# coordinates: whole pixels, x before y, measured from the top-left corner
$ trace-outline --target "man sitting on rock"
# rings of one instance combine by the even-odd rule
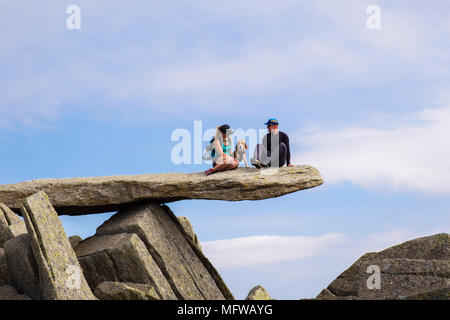
[[[286,133],[279,131],[278,126],[278,120],[274,118],[270,118],[265,124],[267,127],[269,133],[263,137],[263,143],[256,146],[254,153],[254,157],[250,159],[252,165],[259,169],[262,167],[283,167],[285,164],[289,167],[293,166],[290,162],[290,151],[289,138]]]

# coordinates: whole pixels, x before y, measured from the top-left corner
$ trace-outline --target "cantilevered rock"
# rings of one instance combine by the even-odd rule
[[[84,277],[75,253],[72,248],[59,218],[45,193],[41,191],[26,198],[23,203],[22,211],[30,239],[32,249],[38,268],[40,284],[43,299],[48,300],[96,300]]]
[[[3,202],[14,211],[19,212],[20,206],[16,202],[40,190],[46,191],[52,204],[59,214],[79,215],[93,213],[117,211],[131,203],[144,200],[153,200],[163,203],[186,199],[204,199],[233,201],[246,200],[255,200],[273,198],[297,191],[322,185],[323,181],[318,170],[310,166],[297,166],[259,170],[255,168],[239,168],[232,170],[220,172],[207,176],[203,172],[195,173],[172,173],[82,178],[50,179],[36,180],[0,186],[0,202]]]

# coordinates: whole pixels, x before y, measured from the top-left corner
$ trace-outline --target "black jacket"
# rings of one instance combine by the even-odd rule
[[[279,143],[283,143],[285,144],[287,148],[286,163],[287,165],[290,164],[290,151],[289,138],[287,134],[283,132],[279,131],[278,133],[279,137]],[[271,133],[266,134],[263,139],[263,144],[264,146],[267,150],[270,155],[271,151]]]

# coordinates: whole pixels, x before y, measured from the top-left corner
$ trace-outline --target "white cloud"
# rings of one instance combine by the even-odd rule
[[[294,0],[274,1],[233,1],[216,2],[204,1],[182,1],[175,6],[159,2],[130,1],[124,4],[101,1],[81,3],[83,15],[83,29],[74,34],[64,29],[65,4],[56,6],[49,1],[42,1],[37,5],[8,1],[1,4],[1,17],[0,40],[5,48],[0,53],[0,58],[6,66],[0,79],[3,90],[0,99],[0,116],[4,122],[28,125],[37,121],[58,119],[63,108],[76,107],[87,113],[111,108],[130,110],[142,109],[177,114],[186,109],[211,110],[211,105],[221,104],[241,110],[261,107],[242,98],[252,96],[252,101],[267,101],[287,91],[293,96],[298,92],[325,86],[336,89],[345,82],[346,87],[363,86],[374,82],[381,83],[395,68],[413,70],[419,78],[424,74],[448,78],[448,51],[445,46],[448,42],[446,35],[447,16],[437,13],[422,15],[424,10],[402,4],[397,6],[383,6],[383,29],[378,33],[369,33],[365,26],[366,8],[370,1],[317,1],[311,2]]]
[[[244,299],[251,288],[257,284],[262,284],[275,299],[289,299],[310,298],[314,297],[340,274],[349,267],[359,258],[367,252],[377,252],[416,238],[450,231],[449,225],[426,231],[416,231],[396,228],[366,235],[361,237],[349,237],[343,234],[331,233],[315,237],[258,236],[202,242],[203,251],[219,271],[237,298]]]
[[[294,236],[271,236],[267,235],[261,236],[254,236],[231,239],[210,241],[201,243],[203,250],[208,257],[212,260],[213,264],[222,268],[229,267],[237,267],[275,263],[285,261],[304,259],[333,250],[347,241],[346,236],[338,233],[330,233],[316,237]]]
[[[336,183],[347,181],[365,187],[388,187],[395,190],[417,190],[440,194],[450,194],[450,144],[448,138],[450,134],[450,107],[444,108],[426,109],[411,118],[396,122],[395,128],[379,129],[367,127],[352,127],[330,130],[316,130],[310,133],[297,133],[298,139],[308,150],[294,156],[296,163],[309,163],[317,167],[321,172],[326,183]]]
[[[208,241],[201,243],[204,253],[217,268],[242,268],[254,266],[262,266],[279,265],[292,261],[312,261],[324,259],[334,263],[338,261],[345,261],[352,263],[366,252],[377,252],[409,240],[440,233],[446,233],[450,232],[450,226],[444,226],[430,230],[416,231],[398,228],[368,234],[360,239],[353,238],[341,233],[329,233],[319,236],[291,236],[267,235]]]
[[[284,45],[276,48],[265,47],[259,48],[243,48],[243,53],[234,57],[218,59],[217,58],[201,59],[188,65],[164,69],[156,75],[155,87],[159,90],[195,94],[207,94],[214,93],[218,94],[267,90],[274,90],[287,85],[296,86],[310,83],[315,74],[322,72],[348,78],[354,77],[362,71],[367,71],[367,65],[361,55],[347,47],[338,41],[330,39],[321,39],[305,38],[297,43]]]

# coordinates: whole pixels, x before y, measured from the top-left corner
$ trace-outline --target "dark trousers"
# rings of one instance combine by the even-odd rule
[[[275,166],[276,162],[277,159],[275,158],[278,153],[278,166],[281,167],[285,165],[286,163],[287,150],[287,146],[282,142],[280,142],[278,148],[273,146],[271,152],[267,151],[263,144],[259,144],[257,145],[255,151],[254,157],[260,161],[261,163],[266,164],[270,166]]]

